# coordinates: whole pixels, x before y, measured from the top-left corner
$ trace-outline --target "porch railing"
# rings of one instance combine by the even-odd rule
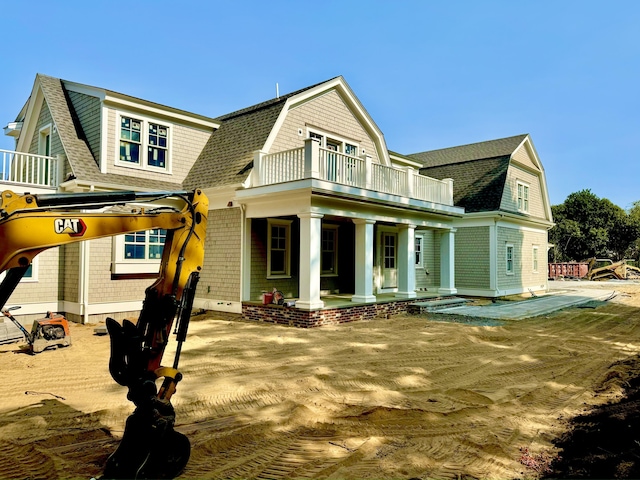
[[[439,180],[421,175],[413,168],[400,169],[372,162],[371,156],[356,157],[320,147],[317,141],[308,139],[303,147],[271,154],[256,152],[254,159],[254,186],[262,186],[310,178],[314,178],[344,185],[395,195],[452,206],[453,202],[453,184],[451,179]]]
[[[6,182],[47,187],[57,187],[59,177],[58,174],[59,162],[57,157],[53,157],[12,151],[0,149],[0,182]]]

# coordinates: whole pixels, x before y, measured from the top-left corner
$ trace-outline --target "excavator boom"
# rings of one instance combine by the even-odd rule
[[[121,444],[107,462],[103,478],[172,478],[183,469],[189,458],[190,446],[187,438],[174,430],[175,413],[170,401],[182,376],[178,369],[182,344],[185,340],[199,276],[203,264],[208,206],[208,200],[201,190],[190,192],[115,192],[68,194],[18,195],[10,191],[3,191],[0,198],[0,272],[8,271],[0,286],[0,309],[4,306],[35,256],[46,249],[75,242],[158,228],[167,230],[158,278],[146,289],[142,310],[136,322],[125,320],[121,324],[111,318],[106,321],[111,340],[110,373],[116,382],[129,388],[128,397],[137,407],[128,420]],[[173,326],[178,333],[176,354],[170,367],[161,364]],[[124,213],[103,210],[110,207],[132,203],[156,202],[160,200],[164,205],[153,204]],[[157,379],[163,379],[159,389],[156,385]]]

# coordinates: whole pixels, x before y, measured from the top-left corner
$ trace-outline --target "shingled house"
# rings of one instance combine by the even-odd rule
[[[0,175],[3,190],[24,191],[176,190],[202,188],[210,199],[206,256],[195,304],[196,308],[243,313],[248,318],[305,326],[364,318],[401,310],[416,299],[460,294],[492,296],[546,289],[546,232],[552,223],[542,167],[528,136],[411,155],[389,152],[382,132],[341,76],[221,117],[206,117],[104,89],[37,74],[29,100],[15,120],[7,125],[5,133],[16,138],[16,151],[3,151]],[[142,232],[134,238],[146,247],[131,257],[130,236],[84,242],[43,252],[9,301],[31,314],[53,310],[66,312],[70,319],[84,322],[131,315],[140,309],[144,289],[157,271],[159,260],[150,255],[163,232]],[[263,293],[278,289],[295,307],[262,306]],[[36,179],[28,173],[41,172]]]

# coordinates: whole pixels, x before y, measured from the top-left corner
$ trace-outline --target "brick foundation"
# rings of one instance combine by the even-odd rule
[[[251,321],[264,322],[306,328],[311,328],[326,325],[332,325],[361,320],[371,320],[377,318],[386,318],[390,316],[407,312],[407,306],[417,300],[409,299],[381,303],[363,304],[315,310],[305,310],[275,305],[265,305],[254,303],[242,303],[242,319]]]

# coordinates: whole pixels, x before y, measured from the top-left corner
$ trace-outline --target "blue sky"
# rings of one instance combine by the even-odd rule
[[[562,203],[569,194],[585,188],[625,209],[640,198],[640,158],[638,147],[640,127],[640,1],[543,0],[411,1],[342,0],[336,1],[272,0],[182,1],[48,1],[9,1],[0,11],[2,38],[2,90],[0,94],[0,121],[3,127],[14,119],[30,93],[36,72],[108,89],[213,117],[275,97],[277,82],[281,95],[342,74],[384,134],[389,149],[406,154],[529,133],[544,165],[552,204]],[[0,148],[13,149],[13,139],[1,135]]]

